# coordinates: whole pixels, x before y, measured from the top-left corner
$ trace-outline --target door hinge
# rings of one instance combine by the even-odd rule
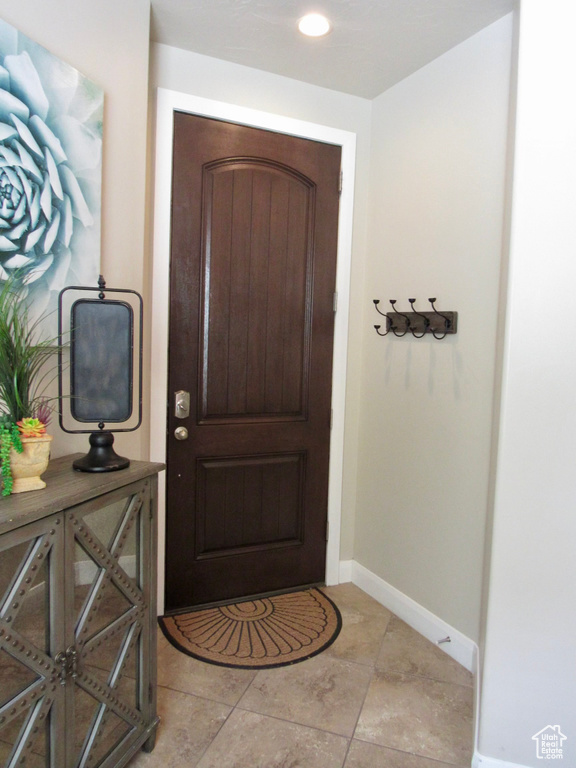
[[[343,172],[341,169],[339,177],[339,185],[338,190],[340,196],[342,194],[343,184]]]
[[[330,414],[330,430],[332,430],[333,426],[333,410],[331,407]]]
[[[336,313],[337,311],[338,297],[338,293],[336,290],[333,294],[333,312]]]
[[[327,518],[326,525],[326,541],[330,540],[329,539],[329,521]]]

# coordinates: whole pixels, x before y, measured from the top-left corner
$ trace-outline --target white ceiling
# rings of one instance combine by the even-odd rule
[[[161,43],[263,70],[368,99],[374,97],[512,10],[516,0],[152,0],[152,41]],[[309,11],[321,11],[330,18],[334,28],[326,38],[305,39],[296,29],[297,20]]]

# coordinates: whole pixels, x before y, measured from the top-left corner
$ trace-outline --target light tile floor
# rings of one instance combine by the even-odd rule
[[[230,669],[202,663],[175,650],[159,632],[158,666],[159,682],[158,710],[161,718],[155,750],[151,754],[139,753],[130,764],[130,768],[425,768],[470,767],[473,733],[472,712],[473,694],[471,674],[436,647],[351,583],[325,589],[341,611],[344,625],[336,642],[322,654],[293,666],[259,671]]]

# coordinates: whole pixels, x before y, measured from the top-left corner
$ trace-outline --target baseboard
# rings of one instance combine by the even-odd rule
[[[476,673],[478,650],[476,644],[470,639],[403,593],[358,563],[353,561],[340,561],[341,583],[351,581],[430,641],[435,643],[449,636],[450,642],[439,643],[440,648],[471,672]]]
[[[346,561],[340,561],[339,566],[339,583],[347,583],[352,581],[352,568],[354,561],[352,560],[348,560]]]
[[[476,752],[474,755],[472,763],[472,768],[529,768],[528,766],[522,765],[484,756]]]
[[[480,714],[481,698],[481,682],[482,678],[481,671],[481,658],[478,646],[476,646],[476,651],[474,661],[474,690],[473,711],[474,733],[474,751],[471,766],[471,768],[479,768],[479,763],[474,762],[482,758],[478,751],[479,737]]]

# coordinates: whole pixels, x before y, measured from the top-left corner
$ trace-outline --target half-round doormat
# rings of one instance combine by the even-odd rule
[[[165,636],[176,648],[197,659],[214,664],[228,667],[258,669],[278,667],[306,660],[320,653],[332,644],[340,632],[342,622],[340,613],[331,600],[317,588],[231,604],[177,615],[160,617],[159,622]]]

